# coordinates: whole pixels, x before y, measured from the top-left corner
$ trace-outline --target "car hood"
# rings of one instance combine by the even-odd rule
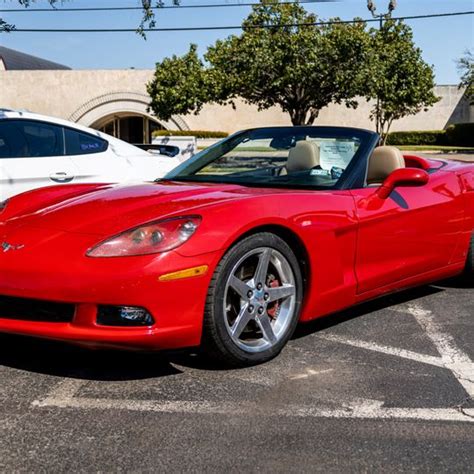
[[[13,215],[5,224],[23,225],[70,232],[74,232],[108,236],[154,220],[174,216],[198,213],[201,208],[226,201],[249,198],[259,194],[268,194],[269,190],[242,187],[237,185],[166,182],[162,183],[148,183],[136,185],[127,185],[84,187],[79,193],[58,197],[55,202],[44,205],[39,209],[30,209],[26,212],[15,215],[15,201],[11,203]],[[34,201],[34,195],[30,199]]]

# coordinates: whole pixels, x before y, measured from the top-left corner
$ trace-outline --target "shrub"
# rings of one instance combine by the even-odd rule
[[[386,143],[388,145],[401,146],[405,145],[422,146],[424,145],[435,146],[474,147],[474,123],[459,123],[448,126],[446,130],[416,131],[409,131],[393,132],[388,135]]]
[[[430,131],[409,131],[393,132],[388,135],[386,143],[388,145],[402,146],[405,145],[447,145],[446,131],[442,130],[432,130]]]
[[[453,146],[457,146],[474,147],[474,123],[457,123],[449,126],[446,130],[446,135],[448,140],[448,144]]]
[[[219,131],[187,130],[158,130],[152,133],[154,137],[163,136],[192,136],[203,139],[208,138],[226,138],[229,134],[225,132]]]

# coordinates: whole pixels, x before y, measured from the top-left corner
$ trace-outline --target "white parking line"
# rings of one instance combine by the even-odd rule
[[[409,305],[406,307],[402,306],[398,308],[393,308],[394,311],[412,315],[424,330],[436,348],[440,355],[439,357],[419,353],[412,351],[355,339],[329,334],[323,334],[319,336],[323,339],[364,349],[407,359],[418,362],[445,368],[451,372],[456,379],[463,387],[472,399],[474,396],[474,364],[466,353],[459,348],[450,334],[443,332],[440,326],[437,322],[432,312],[423,308],[419,305]]]
[[[125,400],[81,397],[77,395],[80,389],[87,381],[76,379],[66,379],[57,385],[44,400],[35,400],[32,405],[36,407],[49,407],[87,409],[111,409],[168,413],[207,414],[217,414],[230,415],[251,413],[258,416],[312,417],[325,418],[366,419],[392,419],[438,421],[474,422],[474,410],[459,407],[445,408],[388,408],[383,406],[384,401],[362,399],[356,400],[337,408],[316,407],[312,405],[286,405],[280,408],[272,406],[271,410],[257,403],[191,401]],[[433,343],[440,355],[439,357],[423,354],[417,352],[336,335],[326,334],[317,335],[322,339],[438,367],[444,368],[452,372],[457,381],[462,385],[471,398],[474,393],[474,365],[466,353],[457,347],[452,336],[443,332],[432,313],[418,305],[409,305],[392,309],[414,316]],[[292,376],[292,380],[302,379],[332,371],[333,369],[317,371],[310,368],[303,373]]]
[[[125,400],[80,397],[74,396],[85,382],[78,380],[68,380],[61,382],[44,400],[32,402],[34,407],[51,407],[76,409],[119,410],[164,413],[194,414],[199,415],[207,414],[231,416],[240,414],[271,417],[276,416],[351,419],[386,419],[464,422],[474,422],[474,417],[457,408],[384,408],[382,401],[361,399],[351,404],[345,404],[340,408],[323,408],[310,405],[286,405],[280,408],[273,406],[269,409],[257,403],[190,401]]]
[[[322,339],[368,350],[407,359],[414,361],[439,367],[443,367],[445,366],[441,357],[432,356],[390,346],[382,345],[376,343],[335,335],[327,334],[323,334],[319,336]]]
[[[413,304],[408,306],[406,312],[414,316],[417,321],[424,330],[426,334],[432,341],[440,355],[444,365],[447,369],[451,371],[458,381],[464,388],[470,397],[474,399],[474,364],[466,353],[463,352],[456,344],[453,338],[450,334],[443,332],[431,311],[425,309],[418,305]]]

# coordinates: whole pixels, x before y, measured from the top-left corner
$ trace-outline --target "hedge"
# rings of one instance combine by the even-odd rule
[[[395,132],[389,133],[386,141],[387,145],[446,145],[446,132],[443,130],[432,130],[430,131],[417,131]]]
[[[153,132],[153,137],[164,136],[193,136],[197,138],[203,139],[208,138],[226,138],[229,134],[225,132],[219,131],[214,131],[192,130],[158,130]]]
[[[387,138],[387,145],[409,145],[452,146],[474,147],[474,123],[460,123],[448,126],[446,130],[417,131],[395,132],[390,133]]]

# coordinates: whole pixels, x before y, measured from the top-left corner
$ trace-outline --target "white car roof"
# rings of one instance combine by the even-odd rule
[[[119,155],[142,155],[149,156],[149,153],[124,141],[94,129],[69,121],[60,118],[38,114],[28,111],[0,108],[0,120],[5,119],[27,119],[41,121],[71,128],[90,134],[97,136],[109,142],[115,153]]]

